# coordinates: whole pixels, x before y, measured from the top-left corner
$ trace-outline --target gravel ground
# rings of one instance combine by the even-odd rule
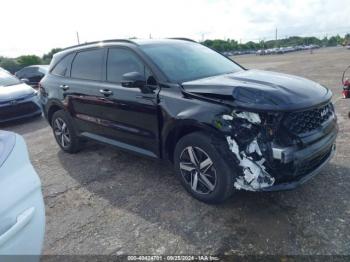
[[[43,254],[230,254],[282,254],[286,255],[313,254],[350,254],[350,150],[348,142],[350,138],[350,120],[346,117],[350,107],[350,100],[340,99],[341,91],[340,78],[343,70],[350,62],[350,51],[340,48],[327,48],[314,51],[314,53],[302,52],[271,56],[257,56],[251,55],[235,57],[236,61],[248,68],[256,68],[289,73],[309,78],[329,87],[333,90],[340,131],[337,143],[338,152],[334,158],[317,177],[293,191],[269,193],[259,193],[239,192],[223,204],[215,206],[198,202],[187,194],[175,177],[171,166],[123,152],[109,147],[89,142],[81,153],[74,155],[63,153],[56,144],[51,131],[44,119],[40,118],[10,125],[1,128],[7,130],[11,130],[23,135],[27,143],[32,162],[41,179],[46,206],[47,227]]]

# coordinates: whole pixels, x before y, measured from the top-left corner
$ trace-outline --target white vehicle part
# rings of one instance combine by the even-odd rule
[[[228,136],[226,138],[230,149],[235,155],[239,161],[239,165],[242,167],[244,175],[237,178],[233,186],[237,189],[242,189],[252,191],[260,190],[260,189],[272,186],[276,180],[267,173],[265,168],[263,164],[265,161],[264,157],[260,161],[255,161],[249,157],[247,157],[246,153],[250,154],[254,152],[261,156],[261,152],[256,140],[253,140],[247,147],[246,151],[240,151],[239,147],[235,140]]]
[[[261,122],[260,116],[256,113],[248,112],[242,112],[236,113],[238,112],[234,110],[232,113],[232,115],[236,117],[245,119],[251,123],[254,124],[260,124]]]
[[[40,180],[29,160],[27,148],[23,139],[21,136],[9,133],[15,137],[15,143],[12,149],[7,155],[0,167],[0,255],[35,255],[30,257],[30,261],[38,261],[41,253],[43,244],[45,227],[45,212]],[[5,133],[0,131],[0,144],[4,143],[5,138],[1,135]],[[5,150],[1,151],[4,147],[0,147],[0,159]]]

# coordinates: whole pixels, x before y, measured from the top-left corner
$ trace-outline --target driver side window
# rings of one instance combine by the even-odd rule
[[[133,52],[126,49],[120,48],[110,48],[108,52],[107,65],[107,82],[121,83],[122,77],[125,73],[136,72],[145,75],[145,71],[146,69],[143,63]]]

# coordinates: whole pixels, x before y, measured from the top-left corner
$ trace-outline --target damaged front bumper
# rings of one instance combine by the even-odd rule
[[[290,190],[307,181],[319,173],[324,166],[331,160],[335,153],[335,141],[337,136],[338,130],[335,118],[327,124],[327,128],[321,128],[316,140],[314,138],[312,143],[309,138],[303,139],[304,142],[287,147],[280,147],[273,142],[258,142],[256,137],[247,146],[240,146],[237,142],[237,138],[233,135],[226,136],[229,148],[234,155],[242,173],[235,177],[234,187],[239,190],[258,191],[271,191]],[[261,121],[253,120],[252,116],[258,117],[255,113],[248,113],[245,115],[234,115],[237,117],[246,119],[251,124],[260,124]],[[230,119],[225,115],[226,120],[234,121],[234,116]]]
[[[263,188],[259,191],[274,191],[291,190],[306,182],[312,178],[313,177],[320,173],[321,169],[332,159],[335,154],[336,150],[336,147],[334,143],[328,157],[315,169],[309,173],[302,176],[298,179],[294,181],[286,182],[274,185],[266,188]]]
[[[300,176],[296,176],[295,180],[275,184],[272,186],[264,188],[262,188],[257,191],[276,191],[291,190],[306,182],[315,176],[320,173],[323,168],[334,156],[336,152],[336,146],[334,143],[331,147],[330,151],[325,157],[323,161],[314,169],[308,173],[304,174]]]

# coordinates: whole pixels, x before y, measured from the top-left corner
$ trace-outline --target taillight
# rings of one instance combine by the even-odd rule
[[[46,93],[44,88],[42,84],[41,83],[40,81],[38,84],[38,87],[39,95],[45,96]]]

